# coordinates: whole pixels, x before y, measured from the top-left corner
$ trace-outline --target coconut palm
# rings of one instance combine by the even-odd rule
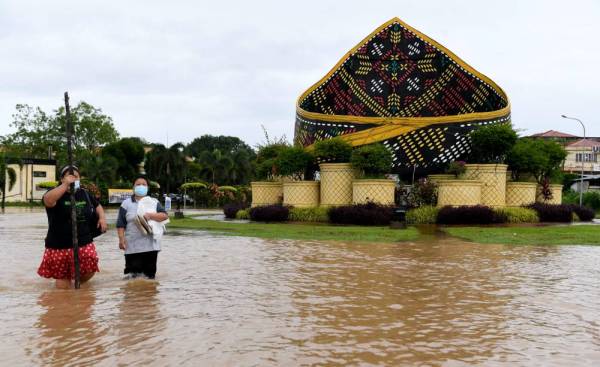
[[[6,192],[12,190],[16,182],[17,177],[16,172],[12,167],[8,167],[6,161],[6,157],[0,153],[0,189],[2,197],[1,200],[1,209],[4,210],[5,206],[5,200]]]
[[[202,171],[213,184],[218,183],[224,183],[229,177],[234,167],[234,160],[229,155],[223,154],[220,150],[216,149],[212,151],[203,151],[198,158],[198,164],[202,167]]]
[[[147,154],[145,167],[148,176],[158,181],[161,188],[165,188],[168,194],[171,188],[179,187],[183,183],[185,175],[186,167],[185,157],[183,153],[184,144],[178,143],[168,148],[161,144],[155,145],[151,151]]]

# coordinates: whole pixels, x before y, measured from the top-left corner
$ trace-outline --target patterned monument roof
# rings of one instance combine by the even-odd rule
[[[434,163],[441,163],[468,150],[468,143],[454,154],[446,154],[442,141],[455,140],[464,136],[446,139],[442,131],[448,126],[468,128],[491,123],[504,123],[510,121],[510,103],[504,91],[491,80],[474,69],[440,44],[395,17],[379,27],[354,47],[320,80],[303,93],[298,99],[295,138],[295,142],[307,147],[319,140],[340,136],[355,146],[378,142],[392,144],[391,150],[398,151],[395,165],[420,163],[422,167],[438,158]],[[392,145],[415,133],[429,135],[431,142],[414,142],[418,148],[394,149]],[[428,127],[442,128],[417,132]]]

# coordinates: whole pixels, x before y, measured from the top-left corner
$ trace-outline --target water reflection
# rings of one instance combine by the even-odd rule
[[[150,363],[157,362],[154,357],[157,350],[163,347],[164,341],[164,331],[166,324],[166,320],[161,312],[158,297],[158,281],[136,279],[125,281],[115,295],[121,295],[121,300],[118,304],[117,320],[115,324],[115,330],[117,342],[117,353],[115,354],[120,364],[148,365]]]
[[[44,292],[39,296],[38,305],[44,309],[35,325],[40,332],[40,337],[34,339],[37,345],[37,356],[44,366],[65,366],[91,364],[98,358],[103,356],[106,351],[102,340],[107,334],[107,329],[101,327],[94,320],[92,315],[93,307],[96,301],[95,292],[88,289],[83,289],[79,292],[54,290]]]
[[[600,357],[600,247],[572,246],[498,246],[469,244],[431,234],[425,242],[364,245],[316,242],[278,241],[230,237],[183,230],[164,236],[156,281],[122,279],[123,260],[114,231],[102,236],[97,242],[102,271],[79,291],[54,290],[51,283],[35,276],[45,229],[42,214],[18,213],[0,217],[0,331],[2,363],[8,365],[68,366],[81,364],[99,366],[140,365],[157,366],[172,365],[191,366],[233,365],[237,366],[324,365],[474,365],[497,366],[531,365],[556,366],[595,366]]]

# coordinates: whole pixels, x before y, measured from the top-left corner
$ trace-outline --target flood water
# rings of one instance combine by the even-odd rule
[[[282,366],[315,365],[459,366],[468,365],[497,366],[598,366],[600,362],[600,246],[508,246],[467,244],[453,239],[431,239],[418,243],[380,244],[355,244],[264,240],[221,236],[195,231],[171,231],[163,240],[156,281],[122,279],[123,260],[114,230],[97,240],[101,272],[80,290],[54,290],[52,283],[35,274],[42,256],[46,222],[43,212],[12,209],[0,216],[0,365],[73,366],[77,365],[104,366]]]

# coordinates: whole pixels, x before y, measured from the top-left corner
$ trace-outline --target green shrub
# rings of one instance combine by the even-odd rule
[[[507,207],[503,208],[495,208],[494,211],[497,217],[497,222],[502,223],[535,223],[539,222],[539,218],[537,213],[534,209],[519,207]]]
[[[202,182],[189,182],[181,185],[181,190],[189,190],[191,191],[200,189],[204,189],[208,188],[208,185],[206,183]]]
[[[562,181],[561,170],[563,162],[567,155],[565,149],[557,142],[541,140],[542,139],[520,138],[508,153],[506,161],[512,173],[512,178],[517,181],[521,180],[521,176],[528,174],[533,176],[537,182],[541,184],[545,180],[558,181]]]
[[[272,180],[279,175],[278,158],[281,152],[288,148],[288,144],[281,142],[273,143],[266,145],[260,147],[257,154],[256,165],[256,178],[260,180]]]
[[[313,154],[301,147],[287,147],[281,151],[277,159],[277,165],[279,168],[279,174],[283,176],[290,176],[295,180],[301,180],[303,177],[306,171],[311,165],[314,159]]]
[[[312,208],[291,208],[289,214],[289,221],[312,222],[329,222],[328,212],[328,208],[318,207]]]
[[[57,187],[59,183],[58,181],[49,181],[45,182],[40,182],[37,186],[42,189],[51,189]]]
[[[470,136],[471,140],[471,151],[469,163],[503,163],[507,155],[511,150],[517,141],[517,135],[510,124],[494,124],[478,128],[471,132]]]
[[[247,209],[241,209],[243,210],[238,210],[235,216],[236,219],[243,220],[248,220],[250,219],[249,210]]]
[[[584,206],[594,210],[597,212],[600,211],[600,192],[594,191],[587,191],[589,192],[584,192],[583,197],[583,204]],[[563,194],[562,204],[574,204],[578,205],[580,198],[579,192],[574,191],[570,190],[564,193]]]
[[[438,194],[437,185],[433,181],[426,179],[420,179],[416,182],[415,182],[407,196],[408,205],[411,207],[419,207],[425,205],[431,205],[433,206],[437,204],[437,198]]]
[[[219,186],[218,189],[220,191],[227,191],[234,192],[234,193],[238,191],[237,188],[236,188],[232,186]]]
[[[366,178],[380,178],[385,174],[391,171],[393,161],[391,152],[382,144],[373,144],[369,145],[363,146],[352,151],[350,159],[351,165],[356,169],[362,172]]]
[[[437,216],[439,209],[433,206],[426,205],[418,208],[413,209],[409,210],[406,214],[406,220],[408,224],[435,224],[437,220]]]
[[[347,142],[338,137],[320,141],[314,144],[314,152],[313,152],[315,156],[319,162],[343,163],[349,162],[352,151],[352,146]]]

